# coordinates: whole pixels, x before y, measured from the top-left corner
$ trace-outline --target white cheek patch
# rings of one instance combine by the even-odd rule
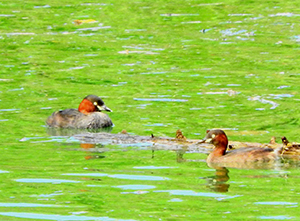
[[[212,134],[212,138],[215,138],[216,135],[214,134]]]
[[[94,102],[94,105],[97,106],[98,105],[97,102]]]

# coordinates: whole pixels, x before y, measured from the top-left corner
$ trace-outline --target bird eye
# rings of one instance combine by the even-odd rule
[[[98,105],[97,102],[94,102],[94,105],[97,106]]]
[[[216,135],[214,134],[212,134],[212,138],[215,138]]]

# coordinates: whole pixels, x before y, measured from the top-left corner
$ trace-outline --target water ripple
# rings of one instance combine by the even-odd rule
[[[166,180],[170,180],[169,178],[165,177],[156,176],[142,175],[137,175],[119,174],[113,174],[111,175],[103,173],[66,173],[68,174],[63,174],[61,175],[76,176],[85,176],[102,177],[106,176],[112,178],[122,179],[135,180],[142,180],[155,181]]]
[[[166,169],[177,168],[179,167],[175,167],[163,166],[137,166],[132,168],[137,169]]]
[[[260,216],[257,218],[261,219],[265,219],[278,220],[282,220],[291,219],[294,217],[291,217],[282,215],[280,216]]]
[[[217,198],[219,200],[228,199],[237,197],[241,197],[239,196],[241,195],[229,196],[222,194],[215,193],[203,192],[196,192],[192,190],[157,190],[152,192],[164,192],[168,193],[172,195],[192,196],[197,196],[208,197]]]
[[[121,179],[136,180],[142,180],[157,181],[166,180],[170,180],[169,178],[165,177],[156,176],[140,175],[133,175],[119,174],[115,174],[113,175],[109,175],[108,177]]]
[[[21,109],[0,109],[0,112],[6,112],[13,111],[17,111]]]
[[[34,8],[37,8],[35,9],[40,8],[50,8],[52,6],[48,5],[43,5],[45,6],[34,6]]]
[[[15,217],[22,218],[34,219],[49,220],[53,220],[68,221],[72,220],[73,221],[77,220],[82,221],[90,220],[109,221],[133,221],[132,219],[128,220],[122,219],[117,219],[106,217],[92,217],[86,216],[66,215],[59,215],[53,214],[55,215],[49,214],[34,213],[16,212],[0,212],[0,215],[5,216]]]
[[[274,109],[279,106],[279,104],[273,101],[268,100],[263,98],[260,96],[256,96],[254,97],[249,97],[248,100],[253,101],[258,101],[264,104],[271,104],[272,106],[271,105],[270,109]],[[264,110],[264,108],[258,108],[255,110]]]
[[[0,170],[0,173],[9,173],[9,171],[6,171]]]
[[[159,98],[134,98],[134,100],[141,101],[155,101],[170,102],[186,102],[189,100],[183,99],[175,99]]]
[[[298,205],[298,203],[286,202],[256,202],[253,204],[262,205]]]
[[[78,183],[82,181],[67,180],[61,179],[50,179],[34,178],[20,178],[22,179],[18,179],[14,180],[17,182],[32,183],[50,183],[54,184],[69,183]]]
[[[0,203],[0,207],[70,207],[68,206],[60,205],[48,204],[44,204],[28,203]]]
[[[152,189],[156,188],[156,186],[150,185],[121,185],[117,186],[113,186],[111,187],[118,188],[125,190],[141,190],[148,189]]]

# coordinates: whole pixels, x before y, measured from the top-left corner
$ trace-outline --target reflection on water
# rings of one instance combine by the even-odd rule
[[[189,100],[183,99],[176,99],[160,98],[134,98],[134,100],[141,101],[155,101],[170,102],[186,102]]]
[[[276,99],[289,98],[293,97],[295,95],[289,94],[268,94],[274,98],[272,99]]]
[[[294,205],[298,205],[298,203],[286,202],[256,202],[253,204],[262,205],[288,205],[286,206]]]
[[[291,86],[286,85],[282,85],[282,86],[277,87],[277,89],[289,88]]]
[[[206,184],[209,189],[215,192],[228,192],[229,187],[230,185],[226,183],[229,179],[228,173],[229,173],[228,169],[227,169],[224,167],[220,167],[215,169],[215,175],[213,176],[202,178],[207,180],[207,184]]]
[[[85,176],[102,177],[107,176],[107,177],[120,179],[135,180],[143,180],[154,181],[169,180],[169,178],[165,177],[155,176],[141,175],[137,175],[119,174],[115,174],[111,175],[104,173],[66,173],[68,174],[63,174],[61,175],[74,176]]]
[[[62,221],[71,220],[75,221],[76,220],[82,221],[89,220],[110,221],[131,221],[129,220],[121,219],[117,219],[106,217],[92,217],[86,216],[66,215],[56,215],[36,213],[9,212],[0,212],[0,215],[5,216],[15,217],[22,218],[32,219],[49,220],[58,220]]]
[[[256,96],[252,97],[249,97],[248,100],[253,101],[258,101],[264,104],[271,104],[272,106],[271,105],[270,109],[274,109],[278,107],[279,105],[279,104],[273,101],[268,100],[263,98],[260,96]],[[257,110],[264,110],[264,108],[260,108],[258,109],[257,107]]]
[[[99,6],[103,6],[112,5],[114,4],[100,3],[82,3],[79,5],[84,6],[96,6],[94,5]]]
[[[186,146],[185,148],[184,146],[183,148],[177,151],[176,152],[176,157],[177,155],[176,159],[178,163],[185,162],[186,161],[183,157],[187,150]]]
[[[169,202],[182,202],[183,200],[178,198],[174,198],[168,201]]]
[[[31,33],[21,32],[14,32],[12,33],[5,33],[8,37],[12,36],[25,35],[35,35],[35,33]]]
[[[239,197],[240,197],[240,195],[230,196],[226,196],[228,195],[214,193],[200,192],[196,192],[192,190],[155,190],[157,191],[152,191],[154,192],[161,193],[159,192],[164,192],[168,193],[172,195],[190,196],[208,197],[215,198],[219,200],[228,199]]]
[[[160,16],[197,16],[200,14],[180,14],[171,13],[167,14],[160,14]]]
[[[143,72],[139,74],[145,75],[154,74],[152,75],[165,74],[168,72],[163,71],[161,72]]]
[[[191,140],[181,141],[175,138],[169,137],[157,137],[153,135],[151,136],[145,136],[131,135],[127,133],[121,133],[117,134],[107,133],[86,133],[74,135],[73,137],[83,143],[93,143],[105,145],[117,145],[117,147],[127,148],[130,147],[136,147],[141,150],[148,149],[152,150],[152,158],[154,158],[154,154],[153,150],[160,150],[158,149],[167,150],[177,150],[187,148],[190,150],[196,150],[202,153],[207,153],[207,148],[204,148],[204,146],[208,146],[208,144],[200,144],[195,140]],[[101,151],[108,151],[113,150],[108,148],[106,149]],[[156,123],[155,126],[159,126]],[[90,149],[93,150],[93,148]]]
[[[16,15],[4,14],[0,14],[0,17],[14,17]]]
[[[61,205],[44,204],[28,203],[0,203],[0,207],[68,207],[70,206]]]
[[[87,185],[87,187],[107,187],[107,185]]]
[[[4,112],[17,111],[21,109],[0,109],[0,112]]]
[[[167,124],[158,123],[154,123],[152,124],[146,124],[143,126],[158,126],[162,127],[163,126],[167,126]]]
[[[81,147],[84,149],[86,149],[95,148],[96,146],[96,144],[85,143],[81,143],[80,146]]]
[[[228,16],[252,16],[252,14],[228,14]]]
[[[121,192],[121,194],[135,194],[139,195],[149,193],[149,191],[145,191],[139,190],[138,191],[130,192]]]
[[[77,29],[77,31],[96,31],[102,29],[108,29],[112,27],[110,26],[99,26],[95,27],[83,28]]]
[[[50,8],[52,6],[48,5],[44,5],[42,6],[34,6],[35,9],[44,8]]]
[[[139,54],[148,54],[149,55],[158,54],[160,53],[149,51],[134,51],[130,50],[132,51],[126,50],[124,51],[120,51],[117,53],[122,54],[130,54],[134,53]]]
[[[49,198],[54,197],[59,195],[63,195],[62,191],[55,191],[54,193],[48,194],[33,195],[30,196],[32,197],[36,197]]]
[[[105,158],[105,156],[99,155],[90,155],[91,152],[103,152],[106,150],[103,150],[103,145],[100,144],[100,148],[98,148],[97,149],[96,144],[85,143],[81,143],[80,146],[82,148],[89,154],[84,157],[87,160],[97,159],[101,159]]]
[[[277,220],[281,220],[292,219],[295,217],[286,216],[283,215],[279,216],[262,216],[256,217],[260,219]]]
[[[50,183],[54,184],[69,183],[78,183],[82,181],[67,180],[61,179],[50,179],[34,178],[20,178],[22,179],[18,179],[14,180],[17,182],[30,183]]]
[[[19,140],[20,142],[31,141],[31,143],[36,143],[53,142],[58,142],[63,143],[61,142],[70,143],[77,143],[80,141],[72,137],[64,136],[52,136],[50,137],[25,137]]]
[[[25,89],[22,87],[20,88],[9,89],[8,91],[21,91]]]
[[[168,169],[177,168],[179,167],[175,167],[163,166],[137,166],[132,168],[139,169]]]
[[[90,132],[94,133],[101,132],[111,132],[113,129],[113,127],[102,128],[96,129],[79,129],[63,128],[59,128],[47,127],[47,132],[49,135],[56,136],[74,136],[72,135],[78,134]]]
[[[219,31],[225,36],[232,36],[241,34],[247,32],[247,30],[236,30],[236,28],[230,28],[232,29],[223,30]]]
[[[152,143],[148,143],[144,142],[146,143],[132,143],[124,144],[120,144],[117,146],[126,147],[150,147],[154,145]]]
[[[202,22],[200,21],[189,21],[185,22],[181,22],[181,24],[198,24]]]
[[[156,188],[156,186],[150,185],[120,185],[118,186],[113,186],[111,187],[119,188],[125,190],[139,190],[148,189],[152,189]]]
[[[300,15],[300,14],[288,13],[290,12],[286,13],[281,13],[271,14],[268,16],[273,17],[281,16],[284,17],[294,17],[292,16],[299,17]]]
[[[9,173],[9,171],[6,171],[0,170],[0,173]]]
[[[165,177],[156,176],[140,175],[133,175],[119,174],[115,174],[113,175],[109,175],[108,177],[121,179],[136,180],[145,180],[154,181],[169,180],[169,178]]]

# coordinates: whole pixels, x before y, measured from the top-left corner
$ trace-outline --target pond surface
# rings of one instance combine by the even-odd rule
[[[174,137],[177,129],[181,129],[188,139],[202,139],[207,129],[224,128],[230,140],[267,143],[273,135],[280,143],[280,137],[285,136],[291,141],[299,142],[300,60],[299,54],[300,44],[300,3],[293,1],[240,1],[226,0],[221,2],[203,1],[110,1],[52,1],[47,3],[38,1],[4,1],[0,5],[0,68],[0,137],[1,141],[0,174],[0,220],[221,220],[299,220],[300,173],[298,163],[294,165],[283,164],[268,170],[211,169],[206,164],[207,151],[198,151],[154,149],[148,145],[98,143],[94,146],[84,145],[70,132],[52,134],[45,126],[45,120],[55,110],[77,107],[82,99],[89,94],[99,95],[113,112],[109,114],[114,124],[111,133],[115,134],[125,130],[130,134],[146,136]]]

